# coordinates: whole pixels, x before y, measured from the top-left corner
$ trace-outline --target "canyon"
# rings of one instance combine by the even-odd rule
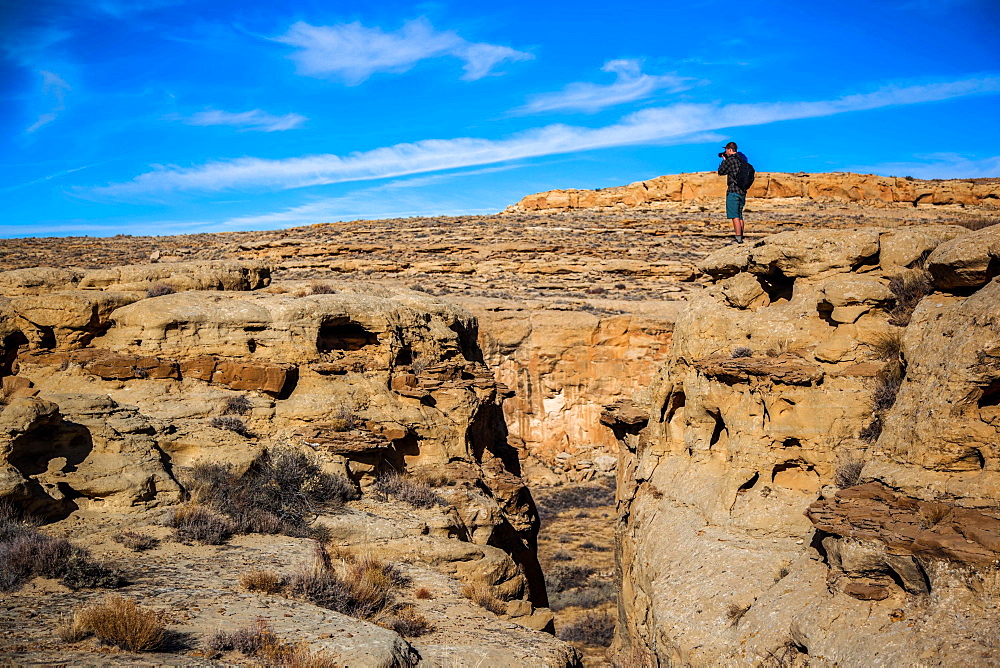
[[[192,637],[266,618],[279,634],[354,665],[430,665],[572,665],[608,661],[623,665],[946,663],[956,660],[991,663],[999,516],[995,505],[996,303],[992,280],[997,273],[996,180],[932,182],[853,175],[759,174],[748,210],[748,244],[732,246],[718,206],[720,178],[688,173],[600,191],[556,191],[530,196],[495,216],[325,223],[290,230],[146,238],[10,239],[0,251],[0,342],[0,497],[48,521],[43,529],[81,543],[128,574],[127,595],[163,590],[149,601]],[[413,637],[291,597],[254,595],[236,585],[247,564],[310,564],[312,538],[251,531],[218,546],[172,542],[164,519],[191,496],[190,472],[206,462],[249,471],[264,452],[302,451],[328,473],[351,480],[359,497],[313,518],[342,549],[400,563],[411,585],[400,594],[434,629]],[[617,518],[580,514],[615,534],[617,629],[609,656],[556,639],[539,549],[540,517],[533,496],[617,478]],[[57,620],[99,595],[40,578],[9,594],[7,653],[20,661],[94,661],[101,647],[62,645],[51,634]],[[398,471],[428,485],[438,500],[422,508],[385,497],[383,480]],[[139,557],[114,541],[123,529],[143,531],[162,543]],[[155,662],[218,662],[196,642],[183,653],[158,653]],[[18,614],[38,622],[18,628]]]

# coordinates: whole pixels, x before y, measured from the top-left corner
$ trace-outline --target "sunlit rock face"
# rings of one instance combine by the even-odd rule
[[[907,207],[949,205],[1000,207],[1000,185],[989,180],[924,180],[845,173],[810,174],[772,173],[758,172],[747,197],[764,199],[804,198],[817,201],[862,203],[868,206],[903,206]],[[695,202],[724,198],[726,193],[726,180],[713,172],[699,172],[664,176],[623,186],[594,190],[555,190],[529,195],[510,207],[508,211],[536,211],[604,207],[642,207],[667,202]]]
[[[619,626],[614,650],[621,661],[701,665],[767,662],[855,665],[919,663],[925,661],[989,663],[998,656],[994,638],[1000,540],[998,399],[1000,383],[1000,294],[990,260],[996,232],[936,227],[781,233],[755,243],[724,248],[700,264],[713,282],[677,319],[670,358],[651,385],[647,406],[610,406],[603,418],[620,439],[618,557],[621,582]]]
[[[438,525],[422,527],[426,542],[464,543],[465,551],[436,544],[421,547],[447,570],[461,581],[482,584],[511,611],[506,616],[529,628],[551,630],[552,618],[536,553],[538,514],[521,474],[517,453],[508,443],[501,393],[477,343],[477,321],[468,311],[423,293],[367,286],[363,289],[268,289],[269,271],[257,262],[156,265],[83,273],[25,270],[0,275],[11,296],[0,299],[0,377],[0,496],[40,515],[59,519],[79,509],[138,513],[179,503],[184,496],[182,471],[201,461],[246,466],[266,447],[294,448],[318,458],[327,470],[347,475],[364,490],[388,471],[409,472],[449,482],[442,495],[450,509]],[[573,650],[559,642],[551,654],[573,662]],[[400,557],[414,546],[391,545]]]

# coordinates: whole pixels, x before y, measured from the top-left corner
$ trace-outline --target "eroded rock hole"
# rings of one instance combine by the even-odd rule
[[[376,335],[357,323],[344,318],[338,318],[321,324],[318,335],[317,346],[319,352],[342,351],[356,351],[370,345],[378,345],[378,339]]]
[[[686,402],[686,398],[684,392],[673,392],[664,403],[661,409],[660,422],[671,422],[678,410],[684,407]]]
[[[721,413],[715,413],[711,414],[715,421],[713,432],[709,444],[710,448],[714,447],[720,440],[724,434],[728,435],[726,424],[722,418]]]
[[[394,364],[396,366],[408,366],[412,364],[414,360],[413,352],[409,345],[404,345],[397,353],[395,357]]]
[[[758,276],[757,279],[762,288],[768,296],[772,303],[780,301],[788,301],[792,298],[795,279],[778,272],[771,274]]]
[[[992,381],[990,384],[982,388],[982,394],[978,401],[978,407],[981,408],[1000,405],[1000,379]]]
[[[20,332],[16,332],[3,339],[0,351],[0,376],[13,375],[15,362],[20,348],[25,346],[29,343],[27,338]]]
[[[837,328],[838,324],[832,317],[832,313],[834,308],[833,305],[826,302],[820,302],[817,306],[817,312],[820,318],[825,321],[829,325]]]
[[[737,491],[737,495],[743,493],[753,488],[759,480],[759,473],[754,473],[752,477],[741,485],[740,486]]]

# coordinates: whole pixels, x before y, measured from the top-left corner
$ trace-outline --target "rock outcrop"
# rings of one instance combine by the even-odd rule
[[[646,314],[601,314],[584,311],[545,309],[494,300],[482,304],[465,303],[480,321],[479,338],[486,362],[494,372],[497,381],[514,395],[503,403],[511,442],[526,453],[527,475],[534,481],[584,481],[597,475],[612,473],[617,462],[617,440],[600,422],[603,406],[621,399],[631,399],[635,392],[647,386],[669,351],[674,315],[683,302],[648,303]]]
[[[440,494],[448,506],[409,530],[370,537],[367,518],[355,517],[359,530],[383,556],[412,553],[417,535],[426,537],[421,558],[461,582],[481,587],[508,609],[505,617],[533,630],[553,629],[536,550],[538,515],[522,478],[517,453],[508,443],[499,389],[477,343],[475,318],[465,310],[423,293],[375,287],[319,293],[259,290],[267,282],[251,268],[174,265],[132,270],[123,268],[70,291],[16,296],[2,303],[4,409],[0,413],[0,496],[38,513],[60,518],[76,510],[138,511],[177,503],[183,495],[180,472],[200,461],[247,465],[267,446],[301,449],[320,459],[327,470],[346,475],[366,490],[381,476],[391,472],[408,472],[450,481]],[[176,291],[153,297],[132,288],[145,280],[172,281]],[[572,663],[575,651],[564,646],[550,655]]]
[[[966,205],[1000,208],[1000,179],[924,180],[847,173],[812,174],[772,173],[758,172],[753,186],[747,195],[752,198],[805,198],[822,201],[855,202],[871,206],[901,206]],[[695,202],[726,197],[726,180],[712,171],[663,176],[623,186],[594,190],[556,190],[530,195],[508,208],[508,212],[605,207],[642,207],[664,202]]]
[[[651,403],[639,409],[622,404],[608,408],[603,419],[620,438],[618,556],[621,582],[619,625],[614,649],[620,660],[661,665],[690,664],[862,665],[944,663],[991,664],[998,655],[994,633],[1000,569],[1000,478],[998,402],[1000,382],[1000,291],[991,262],[996,226],[972,233],[957,227],[785,232],[748,245],[727,247],[700,263],[713,282],[677,319],[670,358],[650,387]]]

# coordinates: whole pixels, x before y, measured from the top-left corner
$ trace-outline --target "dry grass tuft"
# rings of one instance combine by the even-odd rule
[[[257,434],[247,427],[243,420],[237,417],[230,415],[226,415],[212,418],[209,423],[211,427],[232,432],[249,439],[256,438]]]
[[[414,595],[417,599],[430,599],[434,598],[432,593],[427,587],[421,587],[415,590]]]
[[[504,614],[506,611],[506,603],[497,598],[494,593],[492,587],[482,580],[477,580],[465,585],[462,590],[462,594],[478,605],[497,614]]]
[[[862,461],[851,460],[840,464],[836,470],[834,481],[837,486],[842,489],[848,488],[858,484],[864,465]]]
[[[78,613],[74,613],[70,620],[61,620],[55,630],[57,636],[62,641],[66,643],[77,643],[91,634],[84,626]]]
[[[239,582],[240,586],[249,591],[258,591],[270,594],[274,594],[279,592],[285,587],[285,579],[275,572],[258,569],[250,569],[240,575]]]
[[[378,622],[382,626],[390,629],[404,637],[412,638],[424,635],[434,630],[432,624],[411,605],[400,605],[394,607],[388,615],[384,615]]]
[[[169,285],[161,283],[154,283],[147,289],[147,297],[150,298],[172,294],[176,292],[175,288]]]
[[[381,561],[371,556],[355,557],[344,552],[332,557],[324,545],[317,543],[317,552],[315,562],[311,568],[303,570],[289,578],[284,590],[286,594],[347,615],[370,620],[393,607],[396,594],[400,588],[409,584],[409,579],[402,574],[395,565]]]
[[[157,547],[160,541],[157,538],[129,530],[125,530],[118,533],[112,537],[114,541],[133,551],[143,551]]]
[[[919,269],[906,272],[889,280],[889,288],[895,300],[894,306],[890,312],[889,323],[898,326],[905,326],[909,324],[912,315],[916,307],[923,297],[933,292],[933,286],[929,272]]]
[[[156,649],[162,645],[165,635],[165,629],[160,620],[161,614],[143,608],[137,605],[134,600],[115,595],[109,595],[103,602],[83,608],[76,616],[80,628],[94,635],[104,643],[113,645],[128,651],[138,652]]]
[[[439,505],[446,505],[445,501],[425,482],[415,478],[392,472],[380,476],[374,486],[375,492],[380,501],[385,501],[392,497],[418,508],[429,508]]]

